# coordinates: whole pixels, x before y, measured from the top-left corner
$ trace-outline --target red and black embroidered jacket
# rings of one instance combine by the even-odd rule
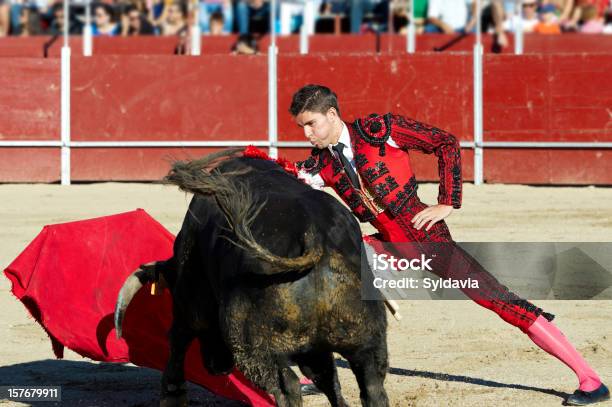
[[[462,182],[460,148],[459,143],[453,135],[435,127],[401,116],[389,113],[381,116],[374,114],[348,125],[356,168],[366,188],[378,204],[389,210],[395,216],[405,213],[410,198],[417,196],[417,183],[410,164],[408,150],[417,150],[437,156],[440,180],[439,188],[438,203],[460,208],[461,204]],[[362,222],[373,220],[376,215],[364,201],[364,195],[353,187],[340,162],[332,157],[328,149],[313,149],[309,158],[296,164],[299,169],[312,175],[319,174],[327,185],[331,186],[353,211]],[[390,137],[399,148],[395,148],[387,143]]]

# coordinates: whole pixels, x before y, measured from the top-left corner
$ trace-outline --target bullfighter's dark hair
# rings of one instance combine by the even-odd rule
[[[296,116],[301,113],[307,111],[325,114],[332,106],[340,115],[340,110],[338,104],[337,95],[329,88],[322,85],[310,84],[298,90],[293,96],[292,102],[289,110],[292,115]]]

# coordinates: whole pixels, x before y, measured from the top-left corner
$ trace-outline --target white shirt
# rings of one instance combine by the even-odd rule
[[[464,28],[467,23],[468,15],[468,9],[466,0],[429,0],[428,7],[428,18],[436,18],[449,25],[454,30],[458,30]]]
[[[345,146],[342,152],[349,162],[354,171],[357,173],[354,157],[354,155],[351,144],[348,128],[343,121],[343,127],[338,142],[335,144],[331,144],[327,147],[330,151],[330,153],[333,157],[332,147],[341,143]],[[318,174],[312,175],[301,169],[298,173],[298,178],[302,180],[313,188],[321,190],[325,185],[323,178]],[[399,147],[390,136],[385,144],[387,144],[395,148],[399,148]]]

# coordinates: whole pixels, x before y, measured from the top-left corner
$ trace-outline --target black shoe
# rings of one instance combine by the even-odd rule
[[[322,393],[313,383],[309,383],[307,384],[300,384],[301,394],[304,396],[322,394]]]
[[[611,399],[610,398],[610,393],[607,387],[602,383],[598,388],[592,391],[586,392],[581,390],[577,390],[570,396],[566,399],[565,405],[574,406],[582,406],[591,404]]]

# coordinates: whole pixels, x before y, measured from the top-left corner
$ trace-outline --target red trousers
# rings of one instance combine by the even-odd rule
[[[440,277],[461,280],[469,278],[478,281],[478,288],[460,288],[466,295],[478,304],[495,312],[505,321],[526,332],[540,314],[550,321],[555,317],[511,292],[486,270],[468,253],[457,245],[452,239],[447,226],[444,221],[437,222],[429,231],[425,231],[425,226],[418,230],[414,228],[411,222],[412,217],[428,206],[415,197],[408,203],[409,209],[402,215],[394,217],[384,210],[371,224],[379,231],[380,235],[373,237],[385,242],[399,243],[404,242],[417,242],[424,243],[421,248],[424,251],[430,251],[435,249],[435,253],[445,253],[441,256],[437,256],[433,273]]]

